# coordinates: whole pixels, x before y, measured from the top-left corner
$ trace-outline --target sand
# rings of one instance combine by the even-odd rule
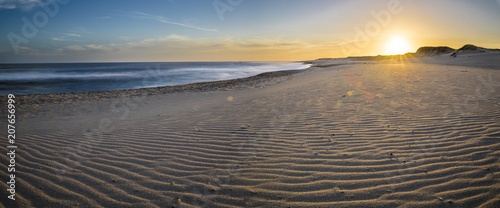
[[[7,200],[6,183],[1,183],[2,206],[7,207],[500,207],[500,69],[493,63],[500,63],[500,56],[487,54],[491,57],[463,55],[449,61],[444,57],[403,60],[368,61],[337,59],[315,61],[318,67],[291,73],[283,72],[278,76],[268,74],[255,78],[177,87],[90,93],[19,96],[17,175],[16,201]],[[0,156],[0,169],[7,170],[7,154]],[[2,181],[8,181],[6,171],[0,171]],[[2,152],[8,152],[3,138],[0,148]],[[1,126],[7,125],[3,118]]]

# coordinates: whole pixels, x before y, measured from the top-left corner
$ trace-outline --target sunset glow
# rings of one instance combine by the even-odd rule
[[[415,51],[421,46],[446,46],[458,48],[466,44],[474,44],[489,48],[499,48],[500,27],[495,27],[500,19],[500,7],[497,1],[463,1],[447,0],[437,1],[423,0],[419,1],[399,0],[390,1],[294,0],[287,1],[279,0],[268,1],[264,0],[242,1],[215,0],[209,1],[150,0],[146,3],[141,1],[74,1],[36,0],[30,1],[10,0],[0,2],[0,19],[4,20],[0,29],[0,63],[55,62],[121,62],[125,61],[152,62],[175,61],[287,61],[308,60],[324,57],[342,57],[398,54]]]

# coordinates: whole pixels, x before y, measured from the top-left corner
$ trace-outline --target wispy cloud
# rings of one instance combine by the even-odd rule
[[[16,7],[16,5],[14,4],[10,4],[2,2],[0,5],[0,9],[7,9],[5,10],[11,9],[15,9]]]
[[[65,33],[63,34],[58,37],[51,38],[51,40],[58,41],[83,41],[78,39],[73,39],[76,38],[81,37],[81,35],[80,34],[72,33]]]
[[[19,50],[17,54],[24,54],[33,55],[37,55],[39,54],[39,50],[38,49],[34,49],[27,47],[23,47],[21,46],[18,48]]]
[[[99,45],[95,44],[77,45],[67,46],[58,50],[63,51],[72,52],[79,51],[85,51],[89,50],[106,52],[115,51],[141,51],[145,50],[150,51],[162,51],[166,53],[178,51],[217,51],[221,52],[234,51],[245,51],[249,52],[254,51],[275,51],[288,52],[299,51],[305,49],[311,49],[319,46],[317,45],[299,41],[282,40],[272,39],[274,40],[266,39],[240,40],[231,38],[214,40],[202,39],[191,39],[183,36],[172,34],[167,36],[159,38],[150,38],[137,41],[132,41],[123,43],[105,44]]]
[[[208,28],[192,25],[191,24],[178,22],[172,21],[163,16],[157,15],[152,15],[147,13],[141,12],[128,12],[130,13],[124,12],[120,12],[121,14],[135,19],[146,20],[151,20],[167,24],[175,25],[183,27],[202,31],[217,32],[217,30],[216,29]]]
[[[104,45],[89,44],[84,46],[88,49],[95,50],[106,50],[110,49],[110,48]]]
[[[45,1],[39,0],[0,0],[0,10],[16,9],[20,9],[24,11],[28,11],[32,10],[35,6],[39,5],[48,4],[53,2],[56,0],[50,0],[43,2]]]
[[[61,48],[56,49],[56,54],[65,54],[78,53],[82,55],[90,53],[101,52],[105,52],[114,51],[114,50],[111,46],[103,45],[89,44],[87,45],[72,45]]]
[[[74,51],[84,51],[85,49],[85,47],[77,45],[73,45],[71,46],[67,46],[66,49]]]
[[[56,55],[67,57],[90,58],[93,60],[114,61],[155,61],[178,60],[268,60],[301,60],[307,58],[316,58],[320,55],[328,56],[332,52],[332,48],[336,48],[340,44],[333,42],[319,42],[315,43],[298,40],[294,40],[278,38],[271,39],[267,38],[243,39],[234,38],[216,39],[193,39],[188,37],[172,34],[164,37],[143,39],[139,40],[135,38],[131,40],[116,43],[102,44],[76,44],[59,48],[56,51]]]
[[[81,35],[73,33],[67,33],[64,35],[68,36],[75,37],[80,37]]]
[[[163,45],[175,45],[179,43],[179,42],[183,42],[189,40],[188,38],[173,34],[168,36],[160,38],[153,38],[145,39],[138,41],[132,41],[124,43],[116,44],[118,43],[110,44],[103,44],[99,45],[95,44],[77,45],[72,45],[57,49],[57,51],[62,52],[66,52],[87,51],[89,50],[105,52],[114,51],[128,51],[133,50],[139,48],[144,48],[157,47]],[[131,37],[121,37],[124,39],[134,39]]]

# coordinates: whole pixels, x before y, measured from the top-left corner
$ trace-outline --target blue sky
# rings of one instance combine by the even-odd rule
[[[423,45],[448,45],[454,48],[469,43],[487,47],[500,48],[499,38],[500,34],[500,0],[481,0],[477,1],[455,0],[429,1],[391,0],[372,1],[368,0],[206,0],[100,0],[0,0],[0,63],[21,62],[109,62],[134,61],[294,61],[328,57],[342,57],[356,55],[376,55],[382,53],[384,44],[395,36],[403,37],[412,45],[408,49],[414,50]],[[379,21],[374,14],[390,14],[388,21]],[[398,12],[391,12],[391,3],[397,6]],[[29,30],[35,28],[36,32]]]

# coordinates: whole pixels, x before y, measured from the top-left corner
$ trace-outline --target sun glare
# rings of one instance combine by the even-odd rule
[[[409,43],[405,38],[398,36],[396,36],[389,40],[390,41],[386,43],[385,48],[385,55],[395,55],[404,54],[408,52],[410,52],[411,48]]]

